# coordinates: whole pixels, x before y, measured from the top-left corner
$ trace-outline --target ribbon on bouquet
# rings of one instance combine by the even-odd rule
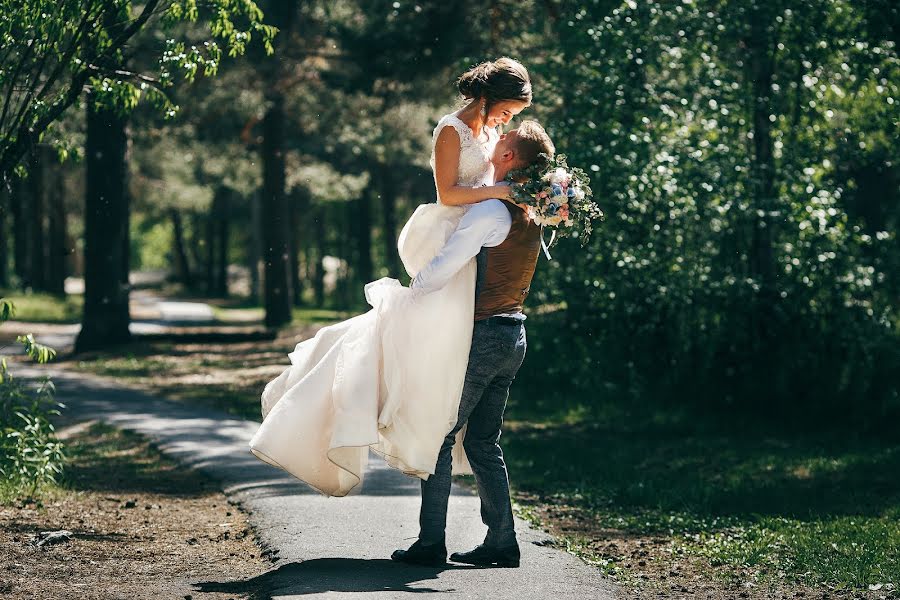
[[[549,252],[549,246],[552,246],[556,236],[556,232],[555,228],[552,232],[551,237],[549,244],[545,242],[544,237],[544,227],[542,224],[540,233],[541,243],[542,248],[545,255],[548,260],[553,260]]]

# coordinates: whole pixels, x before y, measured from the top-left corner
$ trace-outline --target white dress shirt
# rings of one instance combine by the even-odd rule
[[[443,248],[412,280],[410,287],[425,292],[433,291],[440,288],[472,258],[478,254],[482,247],[496,247],[508,237],[512,224],[512,220],[508,209],[502,201],[495,199],[490,199],[472,205],[461,219],[456,231],[452,234]]]

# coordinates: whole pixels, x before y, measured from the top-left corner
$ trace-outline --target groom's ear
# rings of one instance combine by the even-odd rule
[[[516,160],[517,156],[515,152],[512,148],[508,148],[500,155],[501,161],[508,162]]]

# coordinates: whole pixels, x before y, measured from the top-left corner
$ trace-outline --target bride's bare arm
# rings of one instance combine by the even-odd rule
[[[496,185],[473,188],[456,185],[460,154],[460,140],[459,135],[453,127],[446,126],[440,131],[435,146],[435,177],[438,196],[442,204],[454,206],[477,203],[491,198],[510,199],[509,187]]]

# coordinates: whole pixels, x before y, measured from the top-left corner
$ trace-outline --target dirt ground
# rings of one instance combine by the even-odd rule
[[[271,563],[261,554],[248,527],[246,515],[228,501],[213,482],[196,472],[175,466],[144,439],[99,425],[87,423],[70,426],[60,432],[71,456],[63,485],[50,491],[40,500],[0,508],[0,597],[41,600],[84,599],[205,599],[250,598],[226,593],[198,593],[193,586],[198,583],[231,581],[253,577],[267,570]],[[41,532],[58,530],[72,531],[71,541],[40,546],[36,543]]]

